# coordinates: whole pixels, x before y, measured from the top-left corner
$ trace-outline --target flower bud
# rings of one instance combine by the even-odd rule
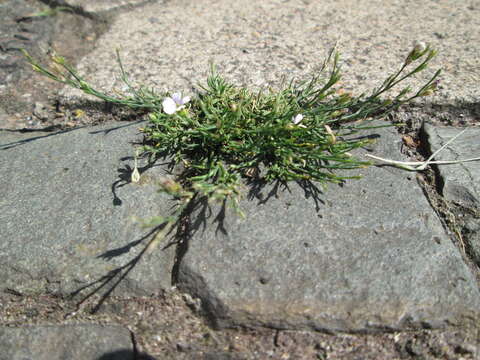
[[[424,97],[428,96],[433,95],[434,91],[433,89],[427,89],[421,93],[420,96]]]
[[[332,130],[328,125],[324,125],[324,127],[326,131],[330,137],[330,142],[331,144],[335,144],[336,142],[336,138]]]
[[[50,70],[55,73],[62,75],[63,69],[58,63],[53,63],[51,64],[50,65]]]
[[[414,43],[414,47],[410,52],[405,61],[406,66],[407,65],[421,57],[427,48],[427,46],[422,42],[418,41]]]
[[[155,113],[150,113],[149,116],[150,121],[154,122],[158,120],[158,115]]]
[[[414,49],[412,50],[416,53],[420,53],[426,50],[427,47],[425,43],[420,41],[416,41],[414,44]]]
[[[140,179],[140,175],[137,167],[135,165],[133,172],[132,170],[131,178],[131,182],[134,183],[138,183]]]
[[[55,55],[54,54],[51,58],[53,62],[57,64],[64,65],[65,63],[65,58],[61,56]]]

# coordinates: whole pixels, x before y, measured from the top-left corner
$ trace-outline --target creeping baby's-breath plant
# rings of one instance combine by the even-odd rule
[[[402,104],[422,96],[430,95],[437,87],[438,70],[424,86],[414,92],[407,86],[391,96],[390,90],[404,80],[425,69],[436,52],[428,47],[417,45],[409,53],[400,69],[369,94],[355,97],[337,87],[340,79],[339,55],[332,50],[320,71],[310,81],[296,82],[284,82],[279,89],[255,92],[233,85],[220,76],[213,67],[210,75],[195,98],[182,97],[181,93],[157,95],[153,89],[135,88],[127,77],[117,52],[122,79],[128,88],[128,93],[112,96],[96,90],[61,57],[53,55],[51,67],[42,66],[26,53],[27,59],[35,70],[55,80],[74,87],[111,103],[149,110],[150,124],[143,129],[147,141],[140,151],[154,161],[161,157],[168,157],[184,169],[177,178],[166,178],[161,181],[162,189],[179,200],[179,206],[170,217],[157,217],[151,224],[167,224],[149,246],[153,247],[177,222],[192,199],[203,197],[227,202],[237,208],[242,192],[242,184],[249,181],[280,182],[296,181],[329,182],[338,183],[357,176],[338,175],[336,171],[369,166],[370,162],[360,160],[351,155],[351,151],[371,141],[347,136],[369,128],[368,121],[385,115]],[[140,174],[135,166],[131,179],[138,180]]]

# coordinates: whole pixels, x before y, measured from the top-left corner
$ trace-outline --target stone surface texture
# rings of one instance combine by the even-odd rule
[[[371,167],[362,171],[364,177],[357,181],[349,181],[342,188],[331,184],[325,192],[318,194],[318,211],[313,197],[305,196],[305,190],[294,184],[290,186],[290,191],[279,191],[278,196],[265,200],[272,189],[263,189],[264,203],[257,199],[245,201],[239,205],[245,209],[247,220],[227,215],[223,223],[215,222],[217,207],[205,227],[199,226],[188,244],[188,250],[181,261],[179,283],[182,288],[201,298],[205,306],[220,326],[247,325],[261,325],[282,328],[305,328],[328,331],[348,331],[403,330],[422,326],[435,327],[459,323],[478,313],[480,304],[479,293],[475,280],[441,225],[411,174],[399,169]],[[379,130],[375,132],[382,135],[372,151],[378,156],[400,160],[400,141],[394,130]]]
[[[449,205],[456,206],[464,209],[459,222],[463,236],[463,240],[473,261],[480,267],[480,187],[479,183],[480,175],[479,161],[455,164],[435,166],[439,179],[439,190]],[[422,130],[425,135],[429,153],[432,154],[443,146],[454,137],[459,136],[435,156],[435,160],[452,161],[480,157],[480,128],[460,128],[433,126],[426,123]]]
[[[102,90],[122,89],[114,50],[119,47],[125,68],[135,82],[156,88],[160,91],[189,91],[191,87],[205,81],[211,62],[217,65],[219,72],[235,82],[255,87],[280,84],[282,76],[304,78],[316,73],[330,49],[336,44],[342,55],[343,86],[357,94],[380,85],[386,77],[401,66],[414,41],[429,43],[440,53],[428,71],[409,84],[417,86],[431,76],[436,68],[443,68],[440,90],[434,99],[438,102],[460,99],[471,102],[477,100],[480,88],[474,72],[479,68],[480,33],[472,30],[480,27],[480,8],[475,0],[463,0],[390,2],[387,7],[382,0],[359,0],[354,5],[348,0],[307,1],[303,0],[282,1],[272,0],[255,2],[247,0],[223,1],[209,0],[201,1],[179,0],[153,3],[116,17],[112,23],[111,28],[98,42],[95,50],[82,60],[78,70]],[[68,100],[80,93],[65,88],[64,95]]]
[[[84,12],[97,14],[101,13],[105,13],[115,11],[120,9],[131,8],[142,5],[153,1],[151,0],[60,0],[58,4],[72,6],[72,7],[83,10]]]
[[[480,211],[480,185],[478,181],[480,178],[480,167],[478,162],[467,162],[456,164],[436,166],[442,181],[442,185],[440,190],[445,199],[456,202],[465,207],[476,209]],[[427,137],[429,152],[432,154],[439,149],[451,139],[457,135],[458,137],[435,156],[435,160],[452,161],[480,157],[480,128],[464,128],[442,127],[425,124],[423,130]]]
[[[3,287],[23,293],[52,293],[67,294],[88,285],[90,291],[111,276],[111,285],[122,275],[127,275],[117,288],[124,294],[152,294],[170,286],[170,270],[173,265],[173,249],[155,251],[148,260],[144,257],[132,270],[128,264],[139,255],[152,230],[142,228],[134,218],[146,219],[169,211],[170,199],[156,192],[155,177],[162,175],[159,167],[152,168],[144,173],[141,181],[137,184],[130,183],[130,175],[133,164],[134,142],[141,140],[137,123],[118,123],[99,127],[78,129],[57,134],[21,136],[14,142],[10,133],[0,133],[0,157],[2,198],[0,204],[1,241],[0,246],[0,281]]]
[[[0,360],[24,360],[28,359],[43,360],[77,359],[92,360],[108,359],[113,360],[134,360],[133,349],[130,332],[126,329],[117,326],[83,325],[48,326],[14,327],[0,327],[0,347],[1,351]]]
[[[45,62],[48,58],[46,51],[52,47],[71,63],[85,55],[92,48],[94,41],[106,26],[100,18],[95,20],[89,17],[65,11],[59,12],[53,16],[34,16],[47,8],[45,2],[33,0],[1,0],[0,6],[0,128],[17,129],[24,127],[45,127],[49,125],[45,123],[45,111],[41,119],[31,114],[36,103],[48,104],[49,94],[53,94],[54,89],[60,90],[62,86],[51,81],[45,81],[45,77],[32,71],[31,67],[26,62],[19,49],[24,49],[35,58]]]

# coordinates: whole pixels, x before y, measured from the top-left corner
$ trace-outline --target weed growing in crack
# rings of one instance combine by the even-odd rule
[[[400,69],[369,94],[354,97],[338,88],[340,77],[339,54],[332,50],[319,73],[309,81],[283,83],[278,90],[253,92],[245,88],[234,86],[219,75],[213,66],[210,75],[196,98],[182,97],[180,93],[157,95],[153,89],[136,88],[130,83],[117,52],[117,56],[122,78],[128,89],[127,93],[114,96],[95,90],[75,69],[68,65],[62,57],[53,56],[50,68],[43,66],[25,52],[26,57],[34,70],[54,80],[76,88],[107,102],[149,111],[150,125],[142,129],[145,134],[145,145],[138,150],[152,161],[165,157],[172,159],[173,164],[182,166],[183,170],[177,178],[162,178],[161,189],[178,200],[178,206],[170,216],[153,218],[149,225],[165,225],[147,247],[152,250],[179,222],[184,212],[194,199],[204,198],[229,204],[241,214],[239,206],[243,184],[254,179],[265,182],[309,181],[324,184],[329,182],[338,183],[358,176],[339,176],[336,171],[369,166],[373,163],[355,158],[350,152],[371,141],[346,136],[371,128],[368,124],[369,120],[382,117],[397,107],[418,97],[430,95],[436,90],[439,69],[430,80],[413,94],[409,87],[401,89],[395,96],[388,98],[381,97],[399,83],[425,69],[436,52],[428,47],[417,45],[409,53]],[[131,176],[133,181],[138,181],[140,175],[136,166]]]

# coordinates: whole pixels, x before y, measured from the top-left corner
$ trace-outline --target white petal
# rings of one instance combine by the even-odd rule
[[[171,98],[168,97],[164,99],[162,103],[163,110],[165,113],[170,115],[175,113],[177,110],[177,106],[175,101]]]
[[[182,105],[186,104],[187,103],[191,100],[190,96],[187,96],[183,98],[182,101]]]
[[[301,114],[297,114],[296,116],[292,117],[292,122],[296,125],[302,121],[303,119],[303,115]]]
[[[172,94],[172,97],[171,97],[176,104],[181,105],[182,105],[182,101],[181,92],[179,92]]]

